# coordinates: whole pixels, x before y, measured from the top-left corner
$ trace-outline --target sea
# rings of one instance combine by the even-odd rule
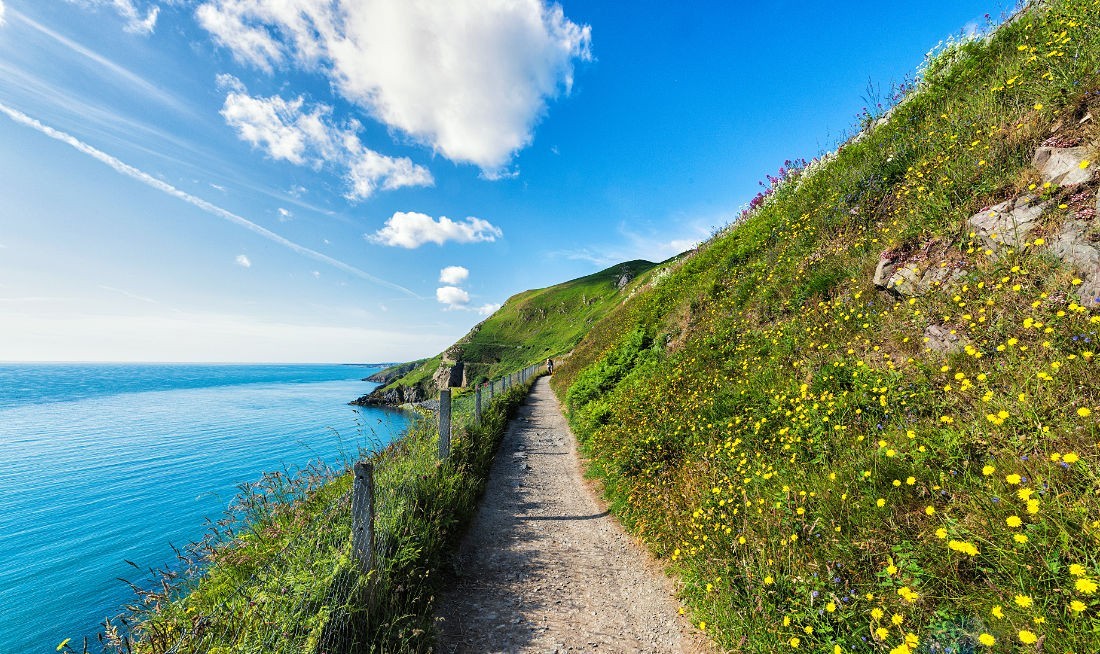
[[[361,450],[381,447],[401,434],[407,426],[408,415],[383,408],[350,407],[347,403],[376,386],[361,380],[382,366],[348,365],[0,364],[0,654],[53,653],[66,637],[78,652],[85,635],[93,641],[99,624],[136,596],[120,578],[139,583],[149,578],[146,570],[173,563],[173,549],[202,538],[206,519],[220,518],[236,495],[238,485],[258,480],[265,471],[294,470],[319,461],[338,468],[355,459]]]

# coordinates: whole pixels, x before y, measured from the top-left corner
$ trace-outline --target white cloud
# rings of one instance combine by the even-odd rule
[[[367,199],[377,190],[392,190],[407,186],[431,186],[434,181],[428,169],[413,163],[408,157],[396,158],[382,155],[364,146],[357,134],[359,126],[353,122],[346,126],[337,125],[332,118],[332,107],[324,104],[307,104],[302,96],[289,100],[276,96],[264,98],[247,95],[238,79],[222,75],[218,79],[219,86],[231,89],[220,112],[228,125],[235,130],[239,138],[262,150],[275,160],[283,160],[296,165],[308,165],[316,169],[328,165],[340,168],[349,187],[346,197],[353,200]]]
[[[469,270],[461,266],[448,266],[441,270],[439,281],[444,284],[455,285],[463,283],[469,276]]]
[[[249,258],[243,254],[239,254],[235,259],[235,263],[240,266],[246,268],[251,268],[252,264]]]
[[[5,7],[3,1],[4,0],[0,0],[0,26],[3,26],[5,24],[5,20],[4,16],[5,12]]]
[[[465,308],[470,300],[469,294],[463,289],[453,286],[445,286],[436,289],[436,297],[438,301],[446,306],[448,310],[459,309]]]
[[[477,313],[484,316],[489,316],[491,315],[501,308],[502,305],[498,303],[488,303],[481,306],[476,309]]]
[[[64,132],[55,129],[17,110],[0,103],[0,112],[16,122],[32,129],[50,138],[63,143],[101,162],[119,173],[189,204],[207,213],[248,230],[297,253],[332,266],[345,272],[378,285],[395,290],[414,298],[420,298],[414,292],[402,286],[382,279],[344,262],[294,242],[226,209],[179,189],[104,152]]]
[[[117,14],[126,21],[125,30],[132,33],[143,34],[151,34],[154,30],[160,10],[159,6],[153,5],[145,9],[139,9],[133,0],[68,0],[73,3],[89,7],[97,7],[106,6],[114,9]]]
[[[410,249],[416,248],[430,241],[442,246],[447,240],[459,243],[492,242],[503,236],[502,230],[485,220],[474,217],[468,217],[463,221],[453,221],[444,215],[437,220],[425,214],[414,212],[396,212],[386,222],[382,229],[372,235],[367,235],[368,240],[374,243],[390,246],[398,246]]]
[[[279,217],[279,222],[289,222],[293,217],[293,213],[289,210],[280,206],[277,210]]]
[[[336,92],[366,109],[374,118],[423,142],[453,161],[474,163],[492,176],[508,165],[514,153],[531,143],[534,126],[545,112],[549,101],[572,88],[575,61],[590,59],[591,28],[570,22],[559,5],[540,0],[451,0],[443,3],[402,0],[295,0],[208,0],[195,11],[200,24],[241,62],[268,71],[287,67],[325,74]]]

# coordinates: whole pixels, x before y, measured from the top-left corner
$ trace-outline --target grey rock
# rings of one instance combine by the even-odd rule
[[[965,348],[969,341],[946,327],[939,325],[930,325],[924,330],[925,344],[928,349],[939,352],[948,353],[959,351]]]
[[[1040,173],[1044,180],[1063,187],[1087,182],[1091,180],[1093,175],[1091,166],[1081,169],[1081,163],[1089,158],[1094,146],[1080,146],[1069,148],[1039,147],[1033,158],[1032,164]]]
[[[1027,195],[995,205],[972,216],[968,222],[986,247],[996,252],[1005,247],[1017,248],[1026,241],[1026,237],[1038,224],[1038,220],[1048,205],[1048,202],[1037,202],[1038,198],[1032,195]]]
[[[880,288],[887,288],[890,279],[897,269],[897,263],[894,257],[888,255],[884,252],[879,260],[872,280],[874,285]]]
[[[1089,239],[1089,222],[1071,218],[1062,227],[1058,233],[1051,239],[1050,250],[1078,274],[1083,282],[1075,288],[1081,305],[1094,310],[1100,309],[1100,247]]]

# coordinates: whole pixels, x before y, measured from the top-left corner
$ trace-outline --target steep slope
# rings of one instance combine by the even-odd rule
[[[648,261],[637,260],[619,264],[597,273],[545,288],[526,291],[509,298],[503,306],[444,352],[422,363],[354,402],[358,404],[398,404],[428,399],[438,388],[467,386],[499,376],[568,351],[576,344],[594,322],[608,313],[648,280],[656,265]]]
[[[1100,316],[1095,310],[1100,264],[1097,176],[1093,173],[1100,127],[1100,3],[1090,0],[1054,0],[1033,6],[986,38],[952,44],[926,64],[916,89],[889,114],[823,161],[789,172],[735,224],[593,326],[553,383],[617,515],[682,577],[696,622],[721,644],[737,651],[893,652],[1100,651],[1100,456],[1100,373],[1095,355]]]

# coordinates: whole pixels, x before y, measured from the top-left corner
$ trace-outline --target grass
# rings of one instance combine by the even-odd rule
[[[594,323],[647,283],[658,269],[655,263],[637,260],[616,265],[603,271],[546,288],[526,291],[509,298],[501,308],[480,324],[448,350],[452,356],[464,362],[469,383],[473,384],[499,377],[507,372],[538,363],[571,349]],[[420,386],[429,397],[434,388],[429,388],[432,377],[444,361],[442,353],[377,391],[382,391],[398,386]],[[631,280],[620,290],[618,282],[624,273],[629,273]]]
[[[102,637],[106,651],[148,653],[272,654],[282,652],[431,652],[434,646],[433,605],[446,558],[472,516],[485,485],[495,450],[516,407],[524,401],[529,385],[515,385],[485,404],[481,425],[474,425],[463,405],[456,406],[450,459],[442,463],[437,460],[438,429],[433,419],[417,419],[401,439],[368,457],[375,469],[376,544],[374,569],[364,575],[351,556],[351,473],[312,468],[299,475],[272,474],[244,490],[231,517],[214,525],[207,538],[180,554],[181,568],[162,571],[153,587],[135,587],[139,596],[123,616],[109,623]],[[74,651],[64,643],[58,650]]]
[[[592,325],[552,384],[564,399],[593,474],[602,480],[614,512],[685,581],[684,605],[695,623],[726,649],[751,652],[1091,652],[1100,650],[1100,427],[1100,378],[1095,355],[1100,316],[1075,302],[1076,277],[1041,246],[1068,212],[1089,218],[1082,197],[1093,203],[1098,184],[1072,189],[1045,188],[1029,163],[1034,149],[1049,139],[1071,144],[1096,142],[1100,129],[1086,115],[1100,116],[1100,4],[1091,0],[1052,0],[1001,26],[989,37],[950,43],[925,65],[914,90],[879,124],[824,159],[785,173],[748,214]],[[877,290],[870,282],[881,252],[947,251],[965,270],[956,284],[908,299]],[[976,240],[965,220],[988,205],[1031,191],[1051,199],[1050,210],[1024,247],[993,254]],[[964,346],[947,354],[927,348],[924,333],[931,324],[955,331]]]

